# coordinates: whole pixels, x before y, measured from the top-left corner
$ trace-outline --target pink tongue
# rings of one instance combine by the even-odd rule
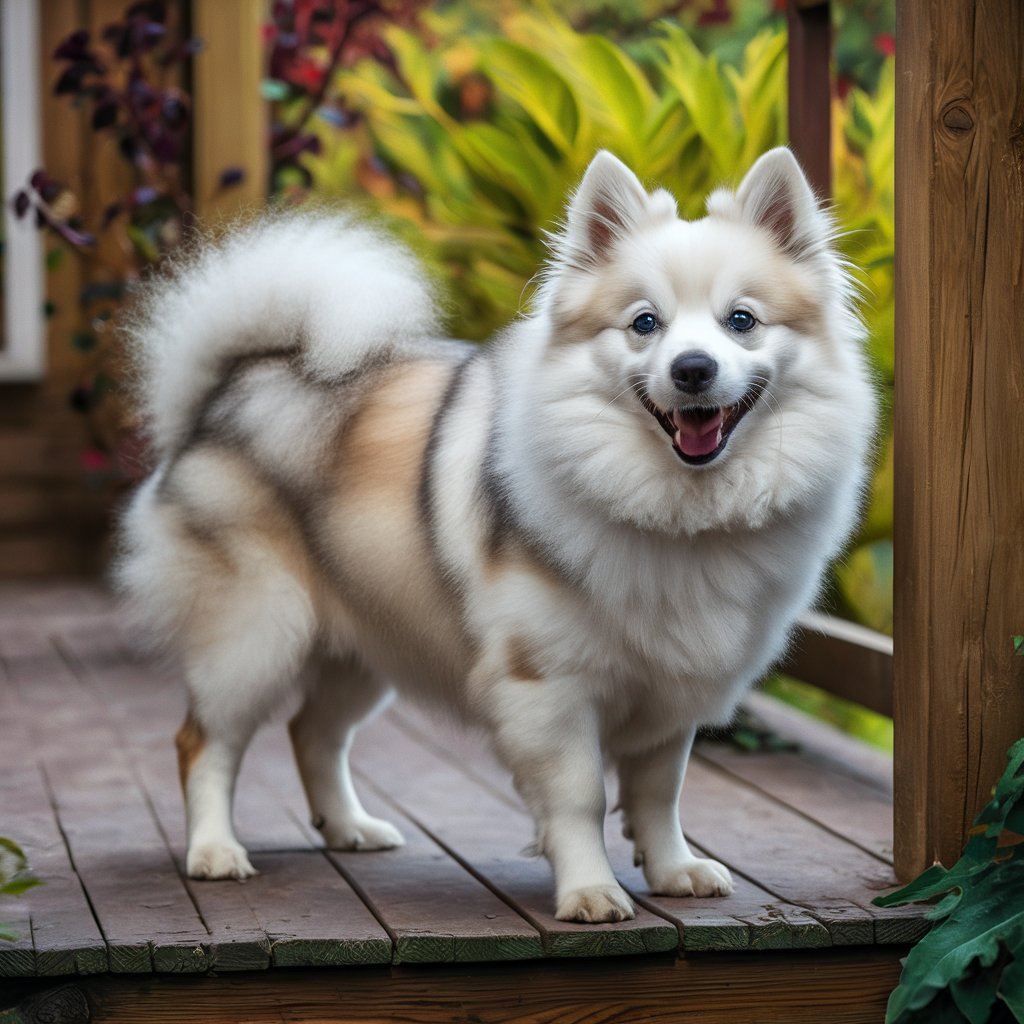
[[[722,436],[721,428],[724,420],[724,411],[720,408],[709,419],[703,419],[694,415],[689,415],[677,409],[672,411],[672,421],[677,430],[673,442],[684,454],[693,457],[707,455],[716,449],[721,442]]]

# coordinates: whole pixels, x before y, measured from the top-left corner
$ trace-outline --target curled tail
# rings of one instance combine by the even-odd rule
[[[419,264],[404,248],[370,228],[336,214],[304,213],[272,217],[230,231],[222,240],[197,247],[192,254],[172,261],[168,272],[142,288],[136,311],[123,327],[137,372],[141,401],[154,451],[162,459],[184,442],[199,408],[235,358],[293,348],[304,372],[325,383],[342,378],[376,353],[383,355],[406,342],[437,334],[438,326],[434,296]]]

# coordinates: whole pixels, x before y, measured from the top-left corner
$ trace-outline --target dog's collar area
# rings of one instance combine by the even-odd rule
[[[682,461],[690,465],[705,465],[713,461],[724,450],[733,431],[743,417],[750,411],[760,394],[761,388],[753,385],[736,404],[730,406],[674,408],[667,413],[661,410],[651,399],[642,384],[638,384],[634,389],[641,403],[671,438],[673,450]]]

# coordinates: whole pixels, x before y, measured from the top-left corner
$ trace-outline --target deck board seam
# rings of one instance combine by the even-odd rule
[[[98,932],[104,943],[107,961],[107,969],[109,972],[112,959],[110,940],[106,933],[87,885],[76,864],[70,841],[60,815],[55,793],[45,764],[41,759],[37,759],[36,763],[40,773],[47,798],[54,816],[55,825],[61,837],[70,866],[77,880]]]
[[[376,795],[396,810],[453,859],[469,874],[484,886],[504,904],[536,930],[540,937],[545,958],[551,956],[551,936],[547,930],[529,911],[500,889],[427,826],[388,793],[376,784],[372,778],[353,765],[353,770]]]
[[[133,745],[126,737],[118,710],[110,705],[100,689],[92,684],[88,667],[71,651],[67,649],[61,637],[55,633],[46,635],[61,659],[79,682],[83,689],[92,696],[106,713],[110,728],[120,745],[121,751],[132,772],[138,790],[166,850],[174,869],[193,908],[208,937],[212,939],[212,930],[202,911],[163,825],[147,785]],[[207,947],[206,954],[210,957],[211,951]]]
[[[335,857],[327,847],[315,847],[327,862],[349,886],[386,933],[391,943],[392,949],[392,964],[397,957],[398,939],[397,935],[385,919],[382,913],[365,889]],[[303,820],[291,807],[286,805],[285,812],[296,824],[302,830],[304,826]]]
[[[843,834],[814,816],[794,806],[778,796],[714,761],[704,757],[699,753],[694,753],[694,758],[700,761],[702,765],[726,777],[731,781],[750,790],[793,813],[823,831],[851,846],[869,855],[891,869],[893,863],[891,858],[886,858],[870,848]]]
[[[493,785],[486,777],[467,767],[465,763],[454,757],[431,737],[405,716],[399,708],[391,707],[389,716],[393,723],[415,741],[507,805],[518,812],[523,813],[523,807],[516,801],[510,799],[500,788]]]

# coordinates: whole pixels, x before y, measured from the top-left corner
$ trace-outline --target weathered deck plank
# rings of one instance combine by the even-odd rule
[[[696,849],[725,861],[734,871],[738,891],[728,900],[673,899],[651,896],[612,815],[605,830],[613,867],[640,906],[636,921],[590,927],[554,920],[550,871],[544,861],[515,854],[532,839],[532,825],[503,771],[478,737],[443,726],[414,709],[398,707],[360,732],[353,757],[369,810],[397,822],[408,839],[404,849],[374,854],[327,852],[305,820],[306,806],[281,723],[258,734],[242,771],[236,798],[237,828],[262,873],[245,884],[195,882],[184,877],[184,819],[172,741],[186,704],[178,672],[131,655],[109,601],[97,589],[67,585],[48,593],[46,586],[0,589],[0,745],[16,754],[0,785],[0,831],[22,841],[47,885],[0,908],[0,919],[23,929],[19,943],[0,943],[0,976],[110,972],[254,971],[275,967],[330,967],[598,956],[655,952],[746,951],[910,941],[924,928],[916,909],[881,912],[868,901],[891,881],[886,815],[890,800],[884,760],[849,748],[835,759],[822,730],[804,722],[806,753],[751,755],[705,746],[695,759],[683,801],[684,822]]]
[[[241,835],[261,852],[259,876],[242,884],[183,881],[209,932],[210,968],[239,970],[273,966],[343,966],[388,963],[392,957],[392,940],[350,886],[311,845],[292,817],[275,801],[247,786],[236,803]],[[118,636],[65,628],[59,635],[81,677],[106,706],[139,777],[148,802],[170,844],[179,872],[184,876],[184,826],[181,797],[168,726],[180,719],[182,712],[180,690],[159,673],[149,676],[127,657]]]
[[[518,857],[514,854],[532,841],[532,828],[527,818],[481,787],[467,795],[465,784],[453,791],[451,767],[419,744],[410,743],[401,730],[386,717],[370,723],[356,742],[352,763],[362,779],[385,799],[424,829],[541,931],[548,956],[594,956],[666,951],[676,948],[678,939],[676,928],[642,908],[635,921],[617,924],[586,925],[557,921],[552,914],[553,889],[548,865],[537,858]],[[404,750],[400,759],[390,754],[397,746]]]
[[[40,712],[32,717],[34,743],[43,762],[59,824],[108,947],[109,969],[114,972],[199,971],[208,969],[207,931],[190,899],[136,780],[118,737],[100,703],[71,672],[43,633],[23,623],[14,638],[4,635],[10,651],[17,643],[17,653],[8,657],[8,670],[23,694],[30,686]],[[21,675],[25,664],[31,666],[31,679]]]
[[[803,908],[780,899],[742,875],[736,874],[736,892],[728,900],[663,897],[649,894],[641,870],[632,864],[632,846],[622,835],[618,817],[609,815],[604,832],[610,857],[618,878],[641,906],[676,925],[682,938],[682,948],[689,951],[814,948],[833,944],[828,928]],[[503,800],[511,810],[526,818],[525,829],[531,827],[506,771],[500,767],[486,746],[471,733],[456,730],[412,707],[397,708],[391,716],[401,729],[450,765],[470,765],[474,782]],[[697,842],[693,844],[698,853],[707,855]]]

